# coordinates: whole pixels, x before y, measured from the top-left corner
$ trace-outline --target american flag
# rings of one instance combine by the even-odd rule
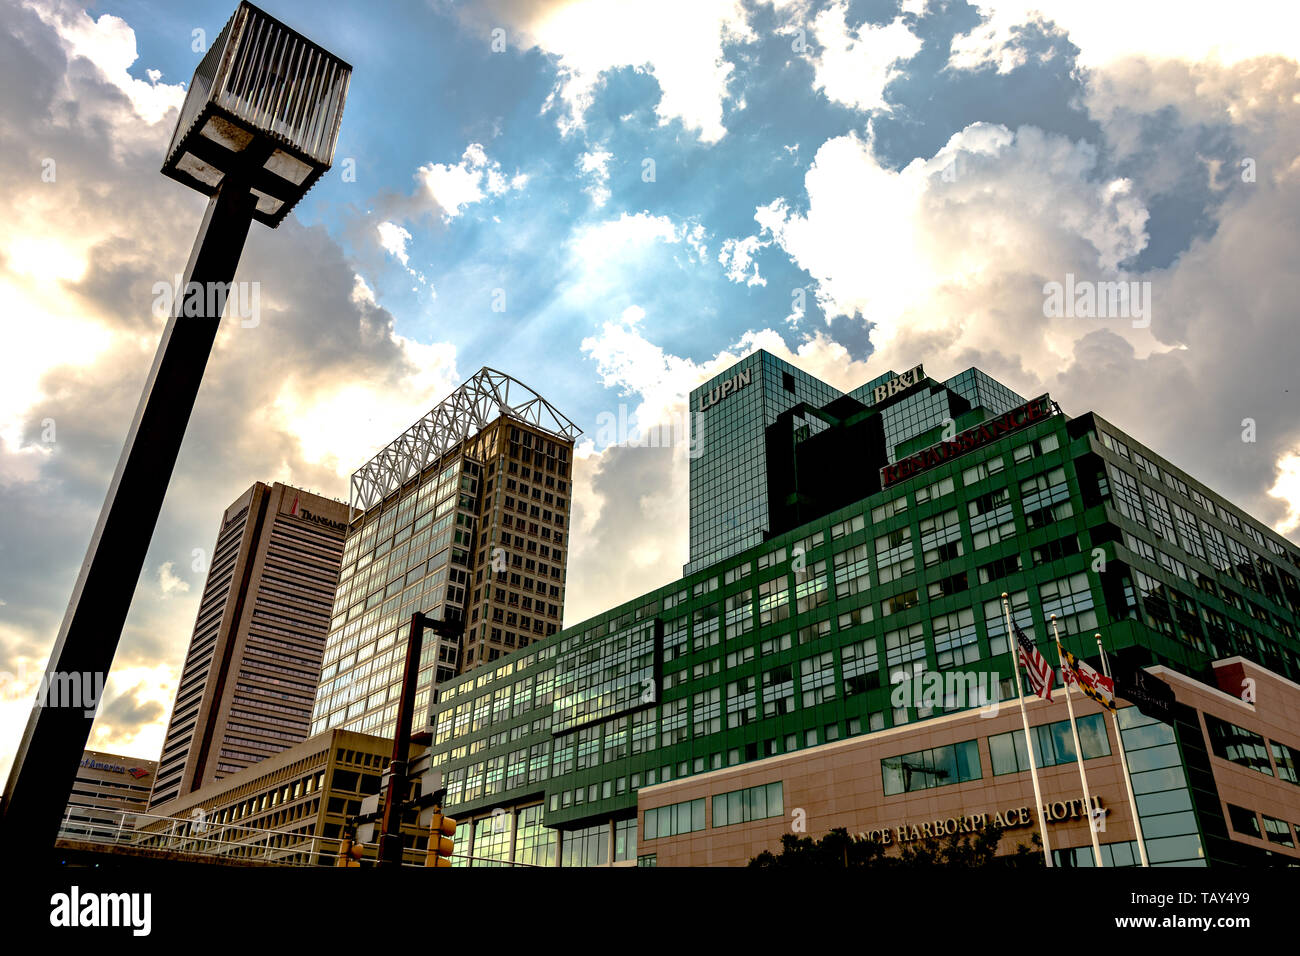
[[[1032,640],[1023,632],[1019,626],[1013,623],[1012,627],[1018,643],[1018,660],[1025,668],[1030,686],[1035,694],[1050,702],[1052,698],[1051,693],[1054,680],[1053,668],[1038,650]]]

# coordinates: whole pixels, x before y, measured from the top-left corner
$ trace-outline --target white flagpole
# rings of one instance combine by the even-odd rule
[[[1086,776],[1085,765],[1072,702],[1072,686],[1075,679],[1068,674],[1064,662],[1064,653],[1060,640],[1057,626],[1056,615],[1052,614],[1050,619],[1058,653],[1058,662],[1062,670],[1067,700],[1067,707],[1075,752],[1080,775],[1095,864],[1098,869],[1103,867],[1092,800]]]
[[[1002,593],[1002,600],[1007,627],[1007,636],[1013,655],[1012,660],[1018,701],[1024,732],[1034,794],[1046,867],[1053,867],[1046,822],[1046,816],[1043,804],[1030,730],[1019,673],[1020,649],[1012,624],[1007,591]]]
[[[1122,773],[1130,805],[1131,814],[1142,867],[1150,866],[1145,846],[1145,842],[1140,823],[1120,728],[1117,715],[1117,708],[1109,708],[1115,732],[1118,754],[1120,758]],[[1112,677],[1100,632],[1095,635],[1100,654],[1103,673],[1108,678]]]

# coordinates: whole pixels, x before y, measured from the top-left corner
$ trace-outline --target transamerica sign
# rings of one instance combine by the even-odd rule
[[[887,487],[991,443],[1007,434],[1017,431],[1050,417],[1053,411],[1049,395],[1045,394],[996,418],[961,432],[952,439],[940,442],[902,460],[884,466],[881,470],[881,487]]]

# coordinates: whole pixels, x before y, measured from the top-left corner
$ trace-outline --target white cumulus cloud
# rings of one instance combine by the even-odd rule
[[[482,144],[472,143],[465,149],[459,164],[445,164],[429,163],[417,169],[416,177],[428,198],[440,209],[443,220],[449,222],[459,216],[466,207],[482,201],[489,196],[499,196],[523,189],[528,181],[528,175],[517,172],[511,176],[507,175],[497,161],[489,159]]]

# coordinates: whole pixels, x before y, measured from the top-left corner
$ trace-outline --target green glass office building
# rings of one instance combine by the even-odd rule
[[[1300,731],[1291,715],[1300,711],[1300,549],[1095,413],[1067,414],[1044,395],[1027,400],[973,368],[940,383],[917,369],[885,375],[845,395],[759,351],[691,395],[701,454],[692,464],[691,563],[685,576],[442,686],[431,710],[431,762],[443,773],[448,812],[462,819],[457,850],[479,864],[584,865],[742,864],[792,830],[814,836],[837,826],[891,844],[932,833],[969,831],[997,820],[1009,850],[1036,830],[1001,596],[1007,592],[1012,615],[1054,665],[1053,615],[1069,651],[1096,661],[1099,631],[1115,663],[1142,670],[1177,699],[1162,721],[1123,701],[1119,716],[1145,846],[1153,865],[1295,864],[1300,807]],[[1061,687],[1052,701],[1029,705],[1055,864],[1093,865]],[[1104,805],[1103,865],[1135,864],[1139,856],[1112,725],[1091,701],[1075,700],[1095,802]],[[741,499],[755,503],[738,526],[722,518]],[[938,675],[938,696],[900,693]]]

